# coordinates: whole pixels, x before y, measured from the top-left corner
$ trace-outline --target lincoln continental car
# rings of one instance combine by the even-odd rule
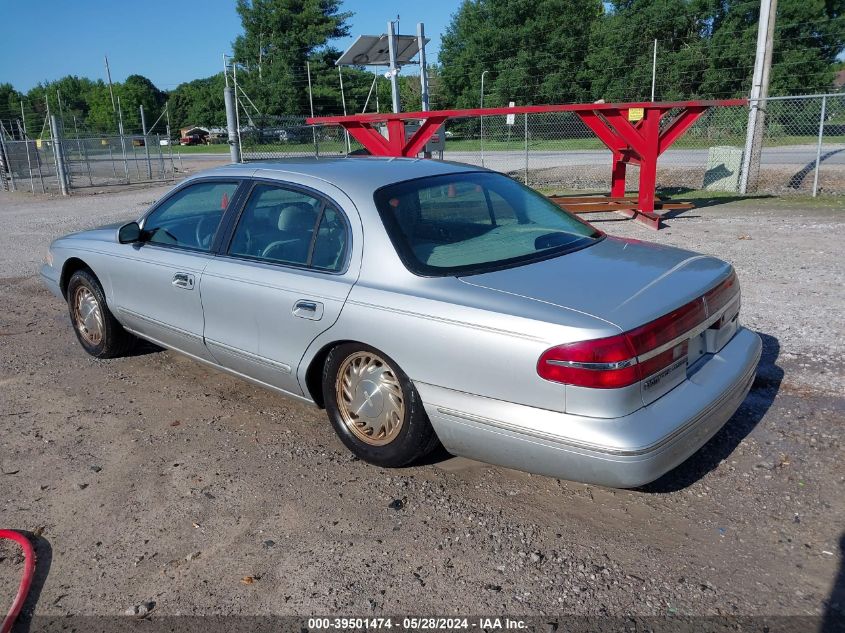
[[[84,350],[97,358],[121,357],[139,338],[325,410],[341,441],[359,458],[382,467],[400,467],[418,460],[441,443],[450,453],[549,476],[617,487],[634,487],[650,482],[685,461],[729,420],[749,392],[761,351],[760,337],[739,325],[740,289],[735,270],[725,261],[675,248],[606,235],[509,177],[471,166],[426,160],[353,157],[231,165],[200,173],[179,184],[135,222],[68,235],[52,243],[41,273],[49,290],[67,302],[75,333]]]

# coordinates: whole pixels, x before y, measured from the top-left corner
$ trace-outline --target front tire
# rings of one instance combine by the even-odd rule
[[[135,341],[135,337],[127,332],[114,317],[107,305],[103,291],[96,277],[86,270],[77,270],[71,277],[68,283],[66,296],[71,320],[78,340],[85,351],[92,356],[103,359],[125,355]]]
[[[324,400],[329,418],[341,441],[360,459],[384,467],[399,467],[407,465],[425,456],[437,446],[438,440],[429,421],[417,392],[407,375],[383,352],[362,344],[349,343],[340,345],[331,350],[325,362],[322,382]]]

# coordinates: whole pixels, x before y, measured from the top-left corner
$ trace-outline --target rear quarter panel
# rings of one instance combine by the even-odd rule
[[[510,297],[503,299],[486,290],[469,287],[453,278],[418,279],[416,288],[401,291],[359,281],[352,290],[336,324],[313,342],[300,369],[300,382],[304,385],[304,369],[319,350],[334,341],[358,341],[372,346],[388,354],[412,380],[491,398],[559,411],[565,409],[565,386],[541,379],[535,370],[538,357],[550,346],[580,339],[606,336],[619,332],[616,327],[587,315]]]

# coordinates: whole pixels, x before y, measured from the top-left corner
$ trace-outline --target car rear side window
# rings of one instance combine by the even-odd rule
[[[243,257],[262,261],[307,267],[333,272],[341,269],[344,263],[347,245],[347,227],[342,213],[332,204],[302,191],[262,183],[254,187],[236,227],[228,252],[232,256]]]
[[[505,176],[486,172],[466,172],[406,181],[380,188],[374,195],[376,206],[393,244],[405,264],[414,273],[431,276],[474,274],[559,255],[591,244],[603,235],[594,228],[566,212],[543,196]]]
[[[223,215],[239,184],[238,182],[201,182],[187,186],[168,198],[146,217],[143,227],[149,243],[181,247],[204,251],[210,250],[213,239]]]

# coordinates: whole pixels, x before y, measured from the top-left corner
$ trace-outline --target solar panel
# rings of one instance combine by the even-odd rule
[[[358,66],[389,66],[389,50],[388,37],[385,33],[379,36],[365,35],[359,36],[337,61],[335,65]],[[418,41],[416,35],[396,35],[397,46],[396,57],[398,65],[407,64],[419,53]],[[428,43],[430,39],[426,38],[424,43]]]

